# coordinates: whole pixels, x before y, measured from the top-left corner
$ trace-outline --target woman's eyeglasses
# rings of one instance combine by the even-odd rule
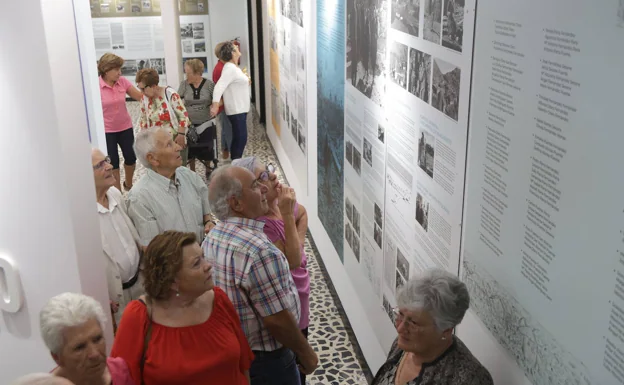
[[[274,173],[276,171],[276,167],[272,164],[268,164],[266,167],[266,171],[264,171],[259,175],[258,180],[262,181],[266,181],[265,182],[269,180],[269,175],[270,173]]]
[[[108,155],[105,159],[99,162],[95,165],[93,167],[94,170],[98,170],[102,168],[107,164],[111,164],[111,159]]]

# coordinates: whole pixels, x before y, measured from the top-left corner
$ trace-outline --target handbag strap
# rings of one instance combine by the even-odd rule
[[[148,315],[147,326],[146,331],[144,337],[144,341],[142,354],[140,362],[140,366],[141,384],[144,384],[144,367],[146,359],[146,355],[148,347],[152,332],[152,311],[151,306],[148,306],[148,304],[141,299],[138,301],[142,303],[146,306],[146,308]],[[151,302],[148,297],[147,300],[151,304]]]
[[[171,121],[173,129],[175,130],[175,133],[177,133],[179,128],[179,122],[170,101],[171,100],[171,96],[174,91],[171,87],[166,87],[165,91],[165,95],[167,102],[167,106]]]

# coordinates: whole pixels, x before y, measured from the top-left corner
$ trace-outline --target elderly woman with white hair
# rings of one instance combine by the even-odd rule
[[[120,358],[106,358],[106,344],[103,332],[106,319],[102,307],[95,299],[81,294],[69,293],[63,293],[50,299],[40,312],[40,328],[42,337],[54,360],[58,366],[50,373],[55,376],[64,378],[76,385],[134,385],[126,362]]]
[[[456,277],[442,270],[436,269],[427,271],[422,275],[409,281],[399,292],[397,300],[399,306],[393,310],[398,337],[393,344],[386,363],[381,367],[373,381],[373,385],[417,385],[431,385],[435,384],[456,385],[493,385],[493,381],[489,373],[472,354],[459,338],[453,335],[453,330],[462,320],[469,306],[469,296],[466,286]]]

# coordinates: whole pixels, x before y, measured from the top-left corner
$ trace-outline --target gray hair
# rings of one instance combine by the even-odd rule
[[[470,300],[468,291],[466,285],[455,276],[441,269],[432,269],[424,272],[420,277],[409,280],[400,290],[397,297],[398,306],[409,310],[426,311],[433,317],[436,326],[439,331],[443,331],[457,326],[462,320],[469,306]]]
[[[209,203],[213,213],[219,220],[224,220],[231,216],[232,212],[228,201],[230,197],[235,196],[239,198],[242,196],[242,184],[232,173],[232,168],[237,166],[230,165],[226,165],[216,169],[211,176],[209,192]]]
[[[62,377],[55,376],[51,374],[47,373],[35,373],[26,375],[19,378],[12,382],[12,385],[67,385],[72,384],[70,381]]]
[[[257,167],[261,167],[261,163],[257,157],[251,156],[252,157],[248,157],[237,159],[232,161],[231,165],[237,167],[245,168],[255,174],[255,168]]]
[[[92,319],[96,319],[103,330],[106,319],[104,312],[100,303],[91,297],[82,294],[72,293],[64,293],[51,298],[42,309],[40,313],[40,329],[43,340],[50,352],[54,354],[59,354],[63,347],[63,332],[65,328],[78,326]]]
[[[133,147],[135,154],[140,163],[146,168],[151,169],[152,167],[147,158],[148,153],[156,151],[156,145],[155,134],[161,131],[169,132],[168,130],[162,127],[153,127],[148,129],[142,130],[136,135]]]

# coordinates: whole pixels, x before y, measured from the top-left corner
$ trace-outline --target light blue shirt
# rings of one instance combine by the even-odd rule
[[[179,167],[176,171],[174,180],[165,177],[150,169],[133,187],[129,193],[127,201],[128,213],[134,224],[139,234],[141,244],[145,246],[157,235],[169,230],[196,233],[199,243],[204,237],[204,222],[203,217],[211,212],[208,199],[208,188],[199,175],[185,167]]]

